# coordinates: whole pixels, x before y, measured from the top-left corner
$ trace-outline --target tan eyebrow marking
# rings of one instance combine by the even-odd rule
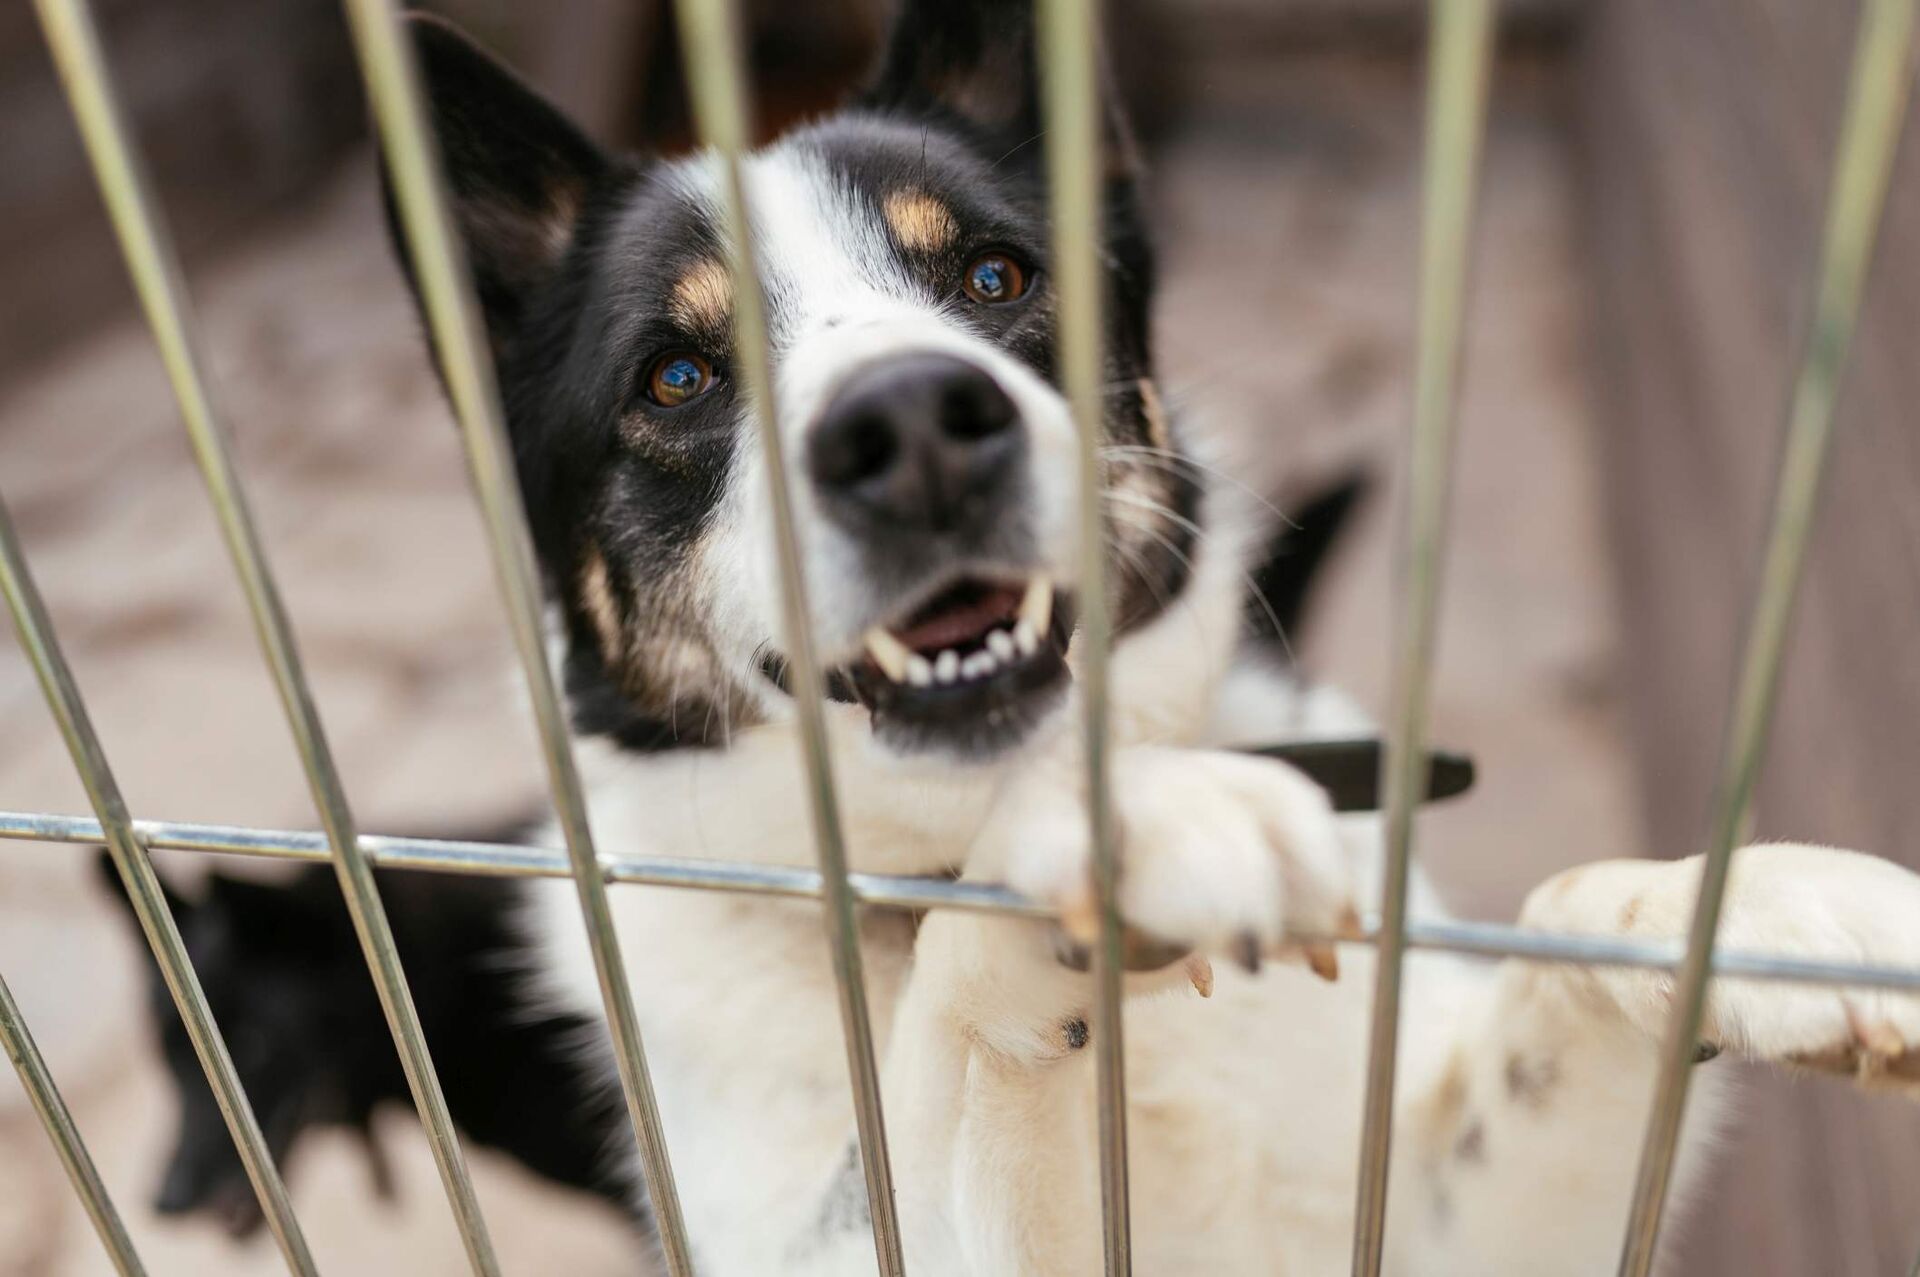
[[[882,214],[903,248],[916,251],[936,251],[949,247],[958,236],[958,226],[950,210],[943,204],[925,191],[915,189],[890,192],[883,200]]]
[[[673,317],[682,327],[694,332],[720,334],[726,331],[730,322],[732,306],[732,281],[728,269],[719,261],[710,259],[699,262],[687,270],[675,284],[670,309]]]

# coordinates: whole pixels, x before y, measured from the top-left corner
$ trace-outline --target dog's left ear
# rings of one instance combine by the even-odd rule
[[[1287,645],[1304,617],[1309,596],[1358,508],[1364,504],[1373,484],[1370,474],[1356,470],[1301,501],[1267,543],[1263,554],[1247,575],[1250,588],[1245,604],[1245,619],[1251,638]]]
[[[1040,131],[1042,113],[1034,0],[902,0],[879,66],[860,102],[873,109],[941,113],[977,130],[1006,137],[1010,146],[1032,141]],[[1109,172],[1132,172],[1135,147],[1111,84],[1112,76],[1103,58],[1101,68]],[[1022,147],[1037,159],[1039,147]]]

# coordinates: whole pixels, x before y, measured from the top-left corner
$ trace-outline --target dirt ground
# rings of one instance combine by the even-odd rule
[[[276,228],[192,281],[242,462],[362,827],[410,831],[534,809],[541,795],[538,765],[456,446],[384,243],[367,163],[359,162]],[[1423,819],[1421,849],[1465,914],[1508,919],[1526,887],[1567,862],[1640,849],[1617,715],[1614,618],[1596,494],[1575,196],[1551,98],[1505,86],[1490,146],[1436,712],[1437,739],[1476,754],[1482,779],[1474,794]],[[1387,480],[1300,646],[1310,667],[1381,704],[1390,609],[1389,501],[1407,412],[1417,202],[1417,84],[1401,67],[1222,79],[1157,164],[1155,184],[1166,243],[1161,365],[1179,400],[1239,449],[1238,474],[1285,500],[1318,473],[1361,459]],[[131,318],[6,391],[0,402],[0,478],[132,809],[141,816],[307,828],[315,819],[150,344]],[[0,843],[0,960],[153,1272],[249,1275],[281,1271],[264,1238],[236,1248],[208,1224],[166,1222],[146,1209],[173,1119],[140,1004],[141,965],[127,926],[96,890],[85,850]],[[288,1171],[299,1213],[325,1272],[425,1275],[465,1271],[460,1248],[411,1113],[391,1113],[384,1130],[400,1189],[392,1203],[376,1198],[364,1159],[347,1139],[312,1140]],[[0,1277],[76,1277],[108,1269],[18,1088],[0,1081]],[[640,1266],[617,1220],[476,1152],[479,1192],[508,1272],[611,1276]],[[11,637],[0,642],[0,808],[81,813],[86,805]],[[203,862],[176,853],[162,867],[185,881]]]

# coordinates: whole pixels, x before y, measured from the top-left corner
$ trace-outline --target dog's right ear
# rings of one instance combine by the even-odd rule
[[[512,342],[532,292],[553,275],[565,258],[591,191],[614,171],[614,162],[514,73],[444,20],[416,13],[407,18],[442,154],[456,226],[462,239],[496,357]],[[385,172],[390,226],[417,297],[419,290],[393,205],[391,174]]]
[[[899,0],[880,62],[856,101],[871,110],[943,115],[1014,147],[1002,160],[1016,156],[1022,165],[1038,165],[1045,149],[1029,144],[1038,140],[1042,118],[1036,0]],[[1102,151],[1106,176],[1124,181],[1138,175],[1139,163],[1136,145],[1103,50],[1097,50],[1102,104]]]
[[[1030,135],[1039,118],[1034,2],[1028,0],[900,0],[880,63],[861,99],[870,107],[942,112],[987,131]]]

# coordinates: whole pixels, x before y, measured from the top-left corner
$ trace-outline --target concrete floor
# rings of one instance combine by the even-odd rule
[[[532,809],[540,775],[455,443],[385,248],[371,182],[360,164],[272,232],[193,281],[247,477],[363,828],[414,830]],[[1640,849],[1616,709],[1615,627],[1596,496],[1574,196],[1550,97],[1526,87],[1504,95],[1491,142],[1465,391],[1456,522],[1438,682],[1437,739],[1478,756],[1480,789],[1423,819],[1421,848],[1466,914],[1507,919],[1527,886],[1570,861]],[[1183,400],[1246,458],[1235,471],[1285,500],[1319,471],[1364,458],[1393,486],[1406,414],[1417,208],[1415,82],[1403,67],[1366,65],[1277,76],[1270,65],[1242,81],[1224,73],[1155,173],[1167,243],[1161,365]],[[312,811],[148,341],[131,319],[80,347],[0,399],[0,488],[10,502],[133,810],[147,816],[310,828]],[[241,1276],[281,1271],[265,1240],[235,1248],[208,1225],[164,1222],[144,1209],[173,1120],[138,1002],[139,961],[127,928],[96,892],[83,850],[0,843],[0,959],[154,1272]],[[385,1132],[401,1190],[392,1204],[375,1198],[364,1161],[346,1140],[311,1142],[289,1170],[296,1204],[328,1273],[457,1274],[465,1267],[412,1115],[394,1112]],[[107,1268],[18,1089],[0,1082],[0,1277],[73,1277]],[[538,1187],[510,1166],[476,1154],[479,1191],[509,1272],[631,1273],[634,1253],[607,1212]],[[1301,645],[1310,667],[1381,704],[1389,607],[1388,499],[1376,501]],[[0,808],[81,812],[86,808],[17,650],[0,642]],[[201,865],[177,854],[164,867],[185,880]]]

